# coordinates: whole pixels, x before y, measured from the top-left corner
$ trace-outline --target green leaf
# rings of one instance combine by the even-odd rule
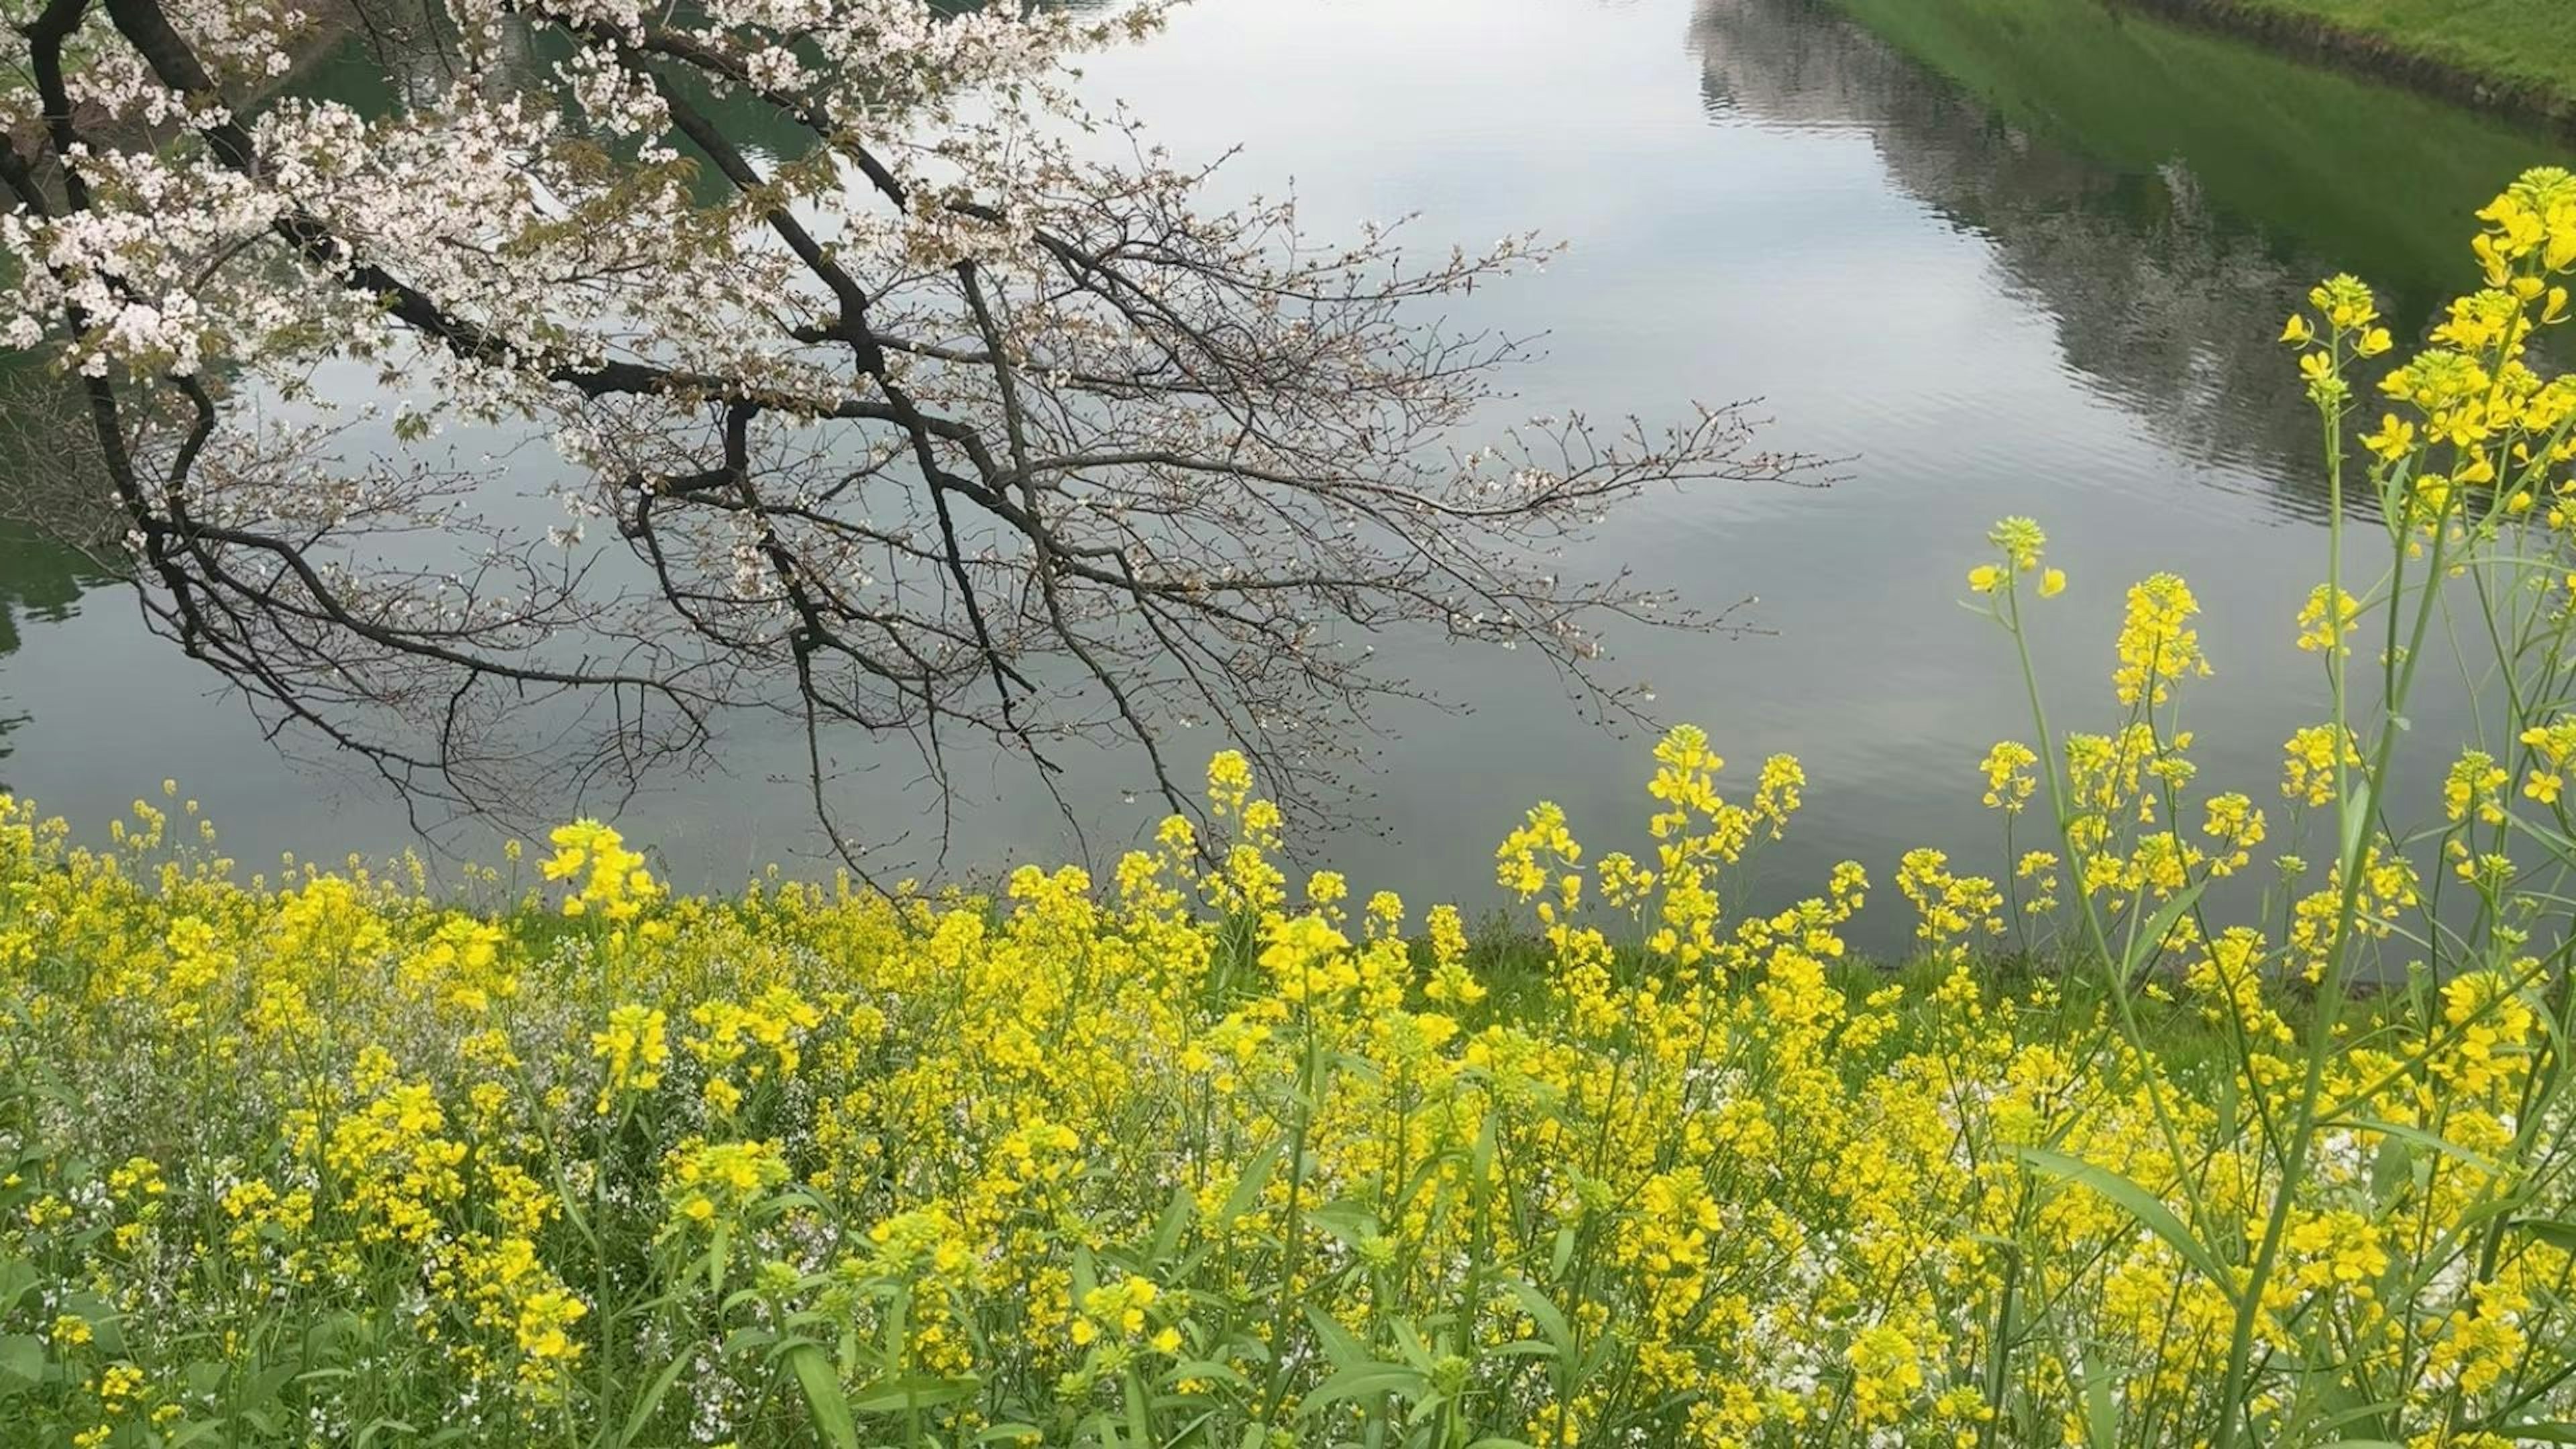
[[[2340,860],[2354,861],[2359,858],[2359,848],[2367,823],[2366,798],[2367,788],[2366,783],[2361,788],[2344,796],[2339,803],[2340,825]]]
[[[2413,1158],[2407,1142],[2400,1137],[2391,1136],[2381,1142],[2372,1162],[2370,1189],[2373,1202],[2382,1207],[2394,1202],[2398,1196],[2413,1181]]]
[[[661,1401],[672,1387],[688,1360],[684,1357],[676,1357],[657,1374],[628,1417],[618,1439],[620,1445],[634,1444],[649,1425]]]
[[[2518,1443],[2535,1441],[2545,1443],[2576,1444],[2576,1424],[2563,1421],[2532,1421],[2502,1426],[2501,1431],[2506,1437]]]
[[[877,1381],[847,1397],[846,1402],[851,1411],[864,1414],[908,1412],[957,1402],[972,1396],[980,1387],[980,1380],[972,1378],[953,1379],[932,1375],[901,1375]]]
[[[1196,1359],[1176,1361],[1160,1380],[1167,1387],[1189,1380],[1207,1380],[1229,1384],[1238,1387],[1248,1386],[1249,1380],[1231,1364],[1219,1360]]]
[[[1159,1263],[1169,1258],[1177,1249],[1179,1242],[1193,1215],[1195,1200],[1186,1186],[1176,1186],[1166,1210],[1158,1224],[1151,1250],[1152,1261]]]
[[[1426,1373],[1431,1371],[1436,1362],[1420,1331],[1408,1319],[1396,1318],[1391,1323],[1398,1349],[1407,1364]]]
[[[247,1405],[264,1406],[268,1401],[281,1397],[286,1387],[295,1380],[297,1371],[294,1362],[264,1363],[236,1401]]]
[[[1277,1168],[1284,1145],[1275,1141],[1247,1163],[1243,1174],[1229,1195],[1221,1211],[1219,1227],[1228,1225],[1247,1214],[1266,1189]]]
[[[123,1357],[126,1351],[122,1333],[120,1316],[105,1300],[91,1293],[77,1292],[64,1295],[61,1304],[62,1309],[87,1321],[92,1329],[94,1345],[98,1353],[111,1358]]]
[[[1503,1280],[1519,1299],[1559,1358],[1571,1357],[1573,1337],[1569,1325],[1560,1310],[1537,1288],[1517,1278]]]
[[[2355,1387],[2339,1382],[2340,1375],[2317,1375],[2319,1390],[2324,1406],[2330,1411],[2314,1422],[2320,1430],[2341,1430],[2345,1425],[2365,1424],[2372,1428],[2382,1430],[2395,1421],[2403,1406],[2400,1401],[2389,1399],[2362,1401]],[[2340,1444],[2350,1441],[2334,1440],[2329,1442]]]
[[[1304,1215],[1305,1222],[1355,1249],[1366,1239],[1379,1231],[1379,1224],[1375,1215],[1365,1203],[1345,1198],[1316,1207]]]
[[[2095,1449],[2115,1449],[2119,1442],[2119,1415],[2109,1376],[2096,1365],[2084,1371],[2082,1384],[2086,1416],[2087,1443]]]
[[[1308,1417],[1344,1400],[1367,1398],[1386,1393],[1396,1393],[1418,1398],[1428,1387],[1428,1376],[1406,1364],[1374,1362],[1353,1365],[1331,1374],[1299,1403],[1299,1416]]]
[[[36,1290],[43,1278],[31,1261],[13,1258],[0,1262],[0,1317],[8,1314],[20,1300]]]
[[[2194,905],[2206,887],[2206,880],[2191,885],[2168,900],[2152,915],[2131,942],[2128,958],[2123,964],[2123,981],[2134,978],[2144,966],[2150,964],[2182,915]]]
[[[1123,1404],[1130,1433],[1139,1446],[1149,1446],[1155,1441],[1141,1378],[1131,1373],[1121,1375]]]
[[[2489,1177],[2502,1177],[2509,1174],[2494,1162],[2458,1144],[2418,1127],[2371,1118],[2354,1117],[2319,1125],[2381,1134],[2413,1144],[2452,1158]]]
[[[2544,1242],[2567,1251],[2576,1252],[2576,1224],[2554,1219],[2530,1218],[2515,1218],[2507,1225],[2513,1229],[2526,1233]]]
[[[1373,1352],[1332,1316],[1316,1305],[1306,1304],[1304,1312],[1322,1344],[1327,1361],[1337,1369],[1366,1365],[1376,1361]]]
[[[787,1348],[785,1358],[796,1379],[811,1420],[819,1436],[834,1449],[859,1449],[859,1438],[850,1403],[844,1395],[835,1368],[818,1345],[806,1341]]]
[[[0,1395],[13,1394],[40,1384],[44,1378],[45,1356],[43,1343],[32,1335],[13,1334],[0,1337]]]
[[[2024,1146],[2012,1148],[2013,1154],[2040,1171],[2098,1192],[2128,1212],[2135,1221],[2164,1240],[2233,1302],[2233,1290],[2228,1276],[2214,1254],[2198,1240],[2163,1201],[2132,1180],[2099,1165],[2042,1148]]]
[[[1077,1244],[1074,1248],[1069,1265],[1072,1297],[1078,1303],[1091,1294],[1098,1286],[1097,1272],[1093,1255],[1087,1246]]]

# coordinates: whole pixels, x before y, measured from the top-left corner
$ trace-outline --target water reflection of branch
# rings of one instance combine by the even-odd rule
[[[28,273],[13,324],[68,349],[146,624],[216,670],[267,727],[373,769],[406,805],[508,818],[542,796],[621,801],[651,774],[713,767],[721,720],[914,747],[942,811],[958,764],[1014,758],[1070,822],[1068,755],[1126,746],[1174,812],[1195,809],[1164,732],[1206,727],[1253,757],[1282,807],[1317,810],[1338,798],[1322,762],[1353,757],[1365,708],[1419,689],[1355,642],[1401,629],[1530,650],[1586,711],[1632,720],[1639,691],[1604,673],[1601,625],[1726,626],[1634,583],[1614,562],[1578,578],[1557,556],[1614,508],[1664,485],[1797,479],[1810,461],[1758,448],[1739,408],[1698,409],[1668,428],[1555,417],[1453,453],[1450,431],[1488,406],[1519,340],[1444,328],[1444,305],[1541,256],[1526,238],[1414,259],[1393,227],[1330,246],[1301,229],[1293,200],[1214,201],[1210,167],[1184,165],[1063,91],[1070,56],[1153,22],[1060,26],[997,10],[992,24],[876,29],[863,2],[810,24],[672,10],[622,20],[546,0],[453,10],[464,82],[403,103],[406,75],[358,66],[352,95],[300,96],[249,120],[241,102],[284,62],[272,35],[197,35],[165,0],[52,0],[23,37],[56,159],[98,155],[65,81],[64,46],[83,27],[131,52],[119,109],[187,115],[199,145],[116,151],[111,189],[67,165],[57,190],[0,147]],[[497,465],[430,442],[445,423],[546,440],[562,458],[546,489],[573,527],[490,506]],[[815,810],[835,846],[845,842],[826,799],[827,750],[807,747]]]

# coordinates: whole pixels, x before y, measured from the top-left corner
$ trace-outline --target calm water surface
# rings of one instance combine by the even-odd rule
[[[1753,636],[1613,638],[1666,717],[1702,722],[1743,769],[1779,749],[1802,755],[1812,782],[1797,831],[1758,867],[1773,898],[1854,857],[1884,883],[1903,848],[1935,842],[1987,865],[2001,845],[1976,801],[1976,761],[1995,738],[2026,733],[2006,640],[1954,603],[1987,521],[2012,512],[2042,519],[2075,586],[2047,612],[2041,655],[2061,727],[2109,723],[2108,649],[2125,583],[2162,567],[2192,579],[2219,675],[2189,696],[2206,783],[2272,795],[2279,740],[2321,709],[2319,666],[2290,647],[2290,620],[2323,566],[2311,424],[2273,333],[2316,275],[2349,266],[2381,288],[2410,328],[2465,277],[2467,213],[2515,172],[2568,149],[2407,96],[2063,0],[1207,0],[1152,43],[1093,63],[1090,85],[1127,98],[1182,155],[1243,140],[1237,185],[1293,177],[1319,231],[1411,211],[1424,241],[1473,243],[1536,226],[1573,247],[1543,274],[1479,294],[1456,321],[1550,335],[1546,357],[1521,375],[1516,409],[1671,417],[1691,400],[1762,399],[1770,444],[1847,458],[1830,489],[1726,487],[1657,496],[1613,524],[1593,555],[1714,609],[1742,599]],[[326,758],[288,759],[171,647],[144,634],[129,598],[45,547],[0,534],[0,781],[92,825],[168,774],[204,803],[241,859],[390,852],[412,842],[402,809]],[[1403,667],[1452,707],[1391,712],[1361,791],[1369,818],[1312,844],[1365,887],[1491,904],[1490,847],[1534,798],[1555,798],[1598,846],[1634,840],[1648,742],[1587,727],[1534,662],[1509,654],[1412,648]],[[628,804],[621,822],[687,884],[712,887],[815,850],[791,756],[756,735],[729,741],[716,769]],[[971,774],[944,870],[963,875],[1072,849],[1064,824],[1009,767]],[[845,757],[849,820],[879,837],[937,833],[908,751]],[[1111,756],[1086,767],[1082,803],[1095,847],[1150,826],[1136,762]],[[2420,732],[2449,739],[2474,726],[2463,709],[2417,711]],[[1889,945],[1907,926],[1891,899],[1863,939]]]

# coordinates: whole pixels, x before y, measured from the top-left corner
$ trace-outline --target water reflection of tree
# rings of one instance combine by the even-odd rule
[[[2092,390],[2135,414],[2159,441],[2197,462],[2260,474],[2292,513],[2313,514],[2324,504],[2315,468],[2315,421],[2266,321],[2286,314],[2328,264],[2282,247],[2261,231],[2208,205],[2191,171],[2177,163],[2144,172],[2111,167],[2065,144],[2001,122],[1991,108],[1845,17],[1825,0],[1701,0],[1689,35],[1703,63],[1703,93],[1710,107],[1780,125],[1849,127],[1867,131],[1894,182],[1954,224],[1986,238],[2007,285],[2050,316],[2064,361]]]
[[[104,537],[107,516],[101,474],[85,460],[84,436],[69,423],[76,417],[62,379],[26,358],[0,362],[0,681],[5,681],[5,662],[23,645],[25,622],[57,623],[71,617],[83,592],[110,581],[110,574],[93,559],[60,540]],[[29,719],[24,702],[0,688],[0,761],[13,753],[7,736]]]
[[[0,664],[21,647],[23,622],[57,623],[70,617],[82,593],[108,580],[86,558],[14,526],[0,524]],[[12,755],[9,734],[29,719],[23,708],[6,693],[0,691],[0,761]]]

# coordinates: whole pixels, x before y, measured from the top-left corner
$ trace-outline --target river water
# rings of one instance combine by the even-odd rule
[[[1769,444],[1842,458],[1831,488],[1727,487],[1654,497],[1611,524],[1589,555],[1713,609],[1745,599],[1743,637],[1614,636],[1622,668],[1651,683],[1665,718],[1703,723],[1741,774],[1782,749],[1806,761],[1808,810],[1745,882],[1763,900],[1808,891],[1834,860],[1856,858],[1884,883],[1905,847],[1936,843],[1983,868],[2002,854],[1975,765],[1994,739],[2027,732],[2007,641],[1955,602],[1992,518],[2040,518],[2074,586],[2045,612],[2039,655],[2062,727],[2110,723],[2109,649],[2126,583],[2161,568],[2192,580],[2217,674],[2188,697],[2205,783],[2273,798],[2280,740],[2322,707],[2320,665],[2291,647],[2291,618],[2324,566],[2314,427],[2275,332],[2316,276],[2348,267],[2378,286],[2407,332],[2468,279],[2469,213],[2519,170],[2576,149],[2417,98],[2074,0],[1205,0],[1155,40],[1090,64],[1086,86],[1125,98],[1183,156],[1243,142],[1242,185],[1291,177],[1320,231],[1410,211],[1422,238],[1475,243],[1533,226],[1571,245],[1544,273],[1478,294],[1454,320],[1549,335],[1545,358],[1518,376],[1516,410],[1673,417],[1690,402],[1760,398]],[[0,534],[0,781],[93,828],[167,775],[204,803],[245,865],[398,850],[415,839],[399,806],[311,747],[283,752],[140,619],[120,587],[46,546]],[[1357,819],[1305,844],[1365,888],[1492,906],[1491,847],[1533,799],[1554,798],[1598,847],[1635,843],[1649,740],[1587,725],[1530,659],[1408,644],[1402,669],[1445,704],[1383,713]],[[718,888],[769,862],[819,872],[795,764],[774,739],[730,739],[712,769],[626,804],[620,823],[688,887]],[[1056,809],[1004,769],[961,772],[960,811],[940,870],[963,877],[1073,849]],[[937,833],[908,745],[891,747],[839,782],[853,826],[880,837]],[[1095,848],[1151,827],[1136,761],[1088,761],[1078,795]],[[1894,944],[1907,922],[1886,899],[1863,943]],[[2420,732],[2457,736],[2465,710],[2418,710]],[[471,854],[490,848],[470,829],[446,838]]]

